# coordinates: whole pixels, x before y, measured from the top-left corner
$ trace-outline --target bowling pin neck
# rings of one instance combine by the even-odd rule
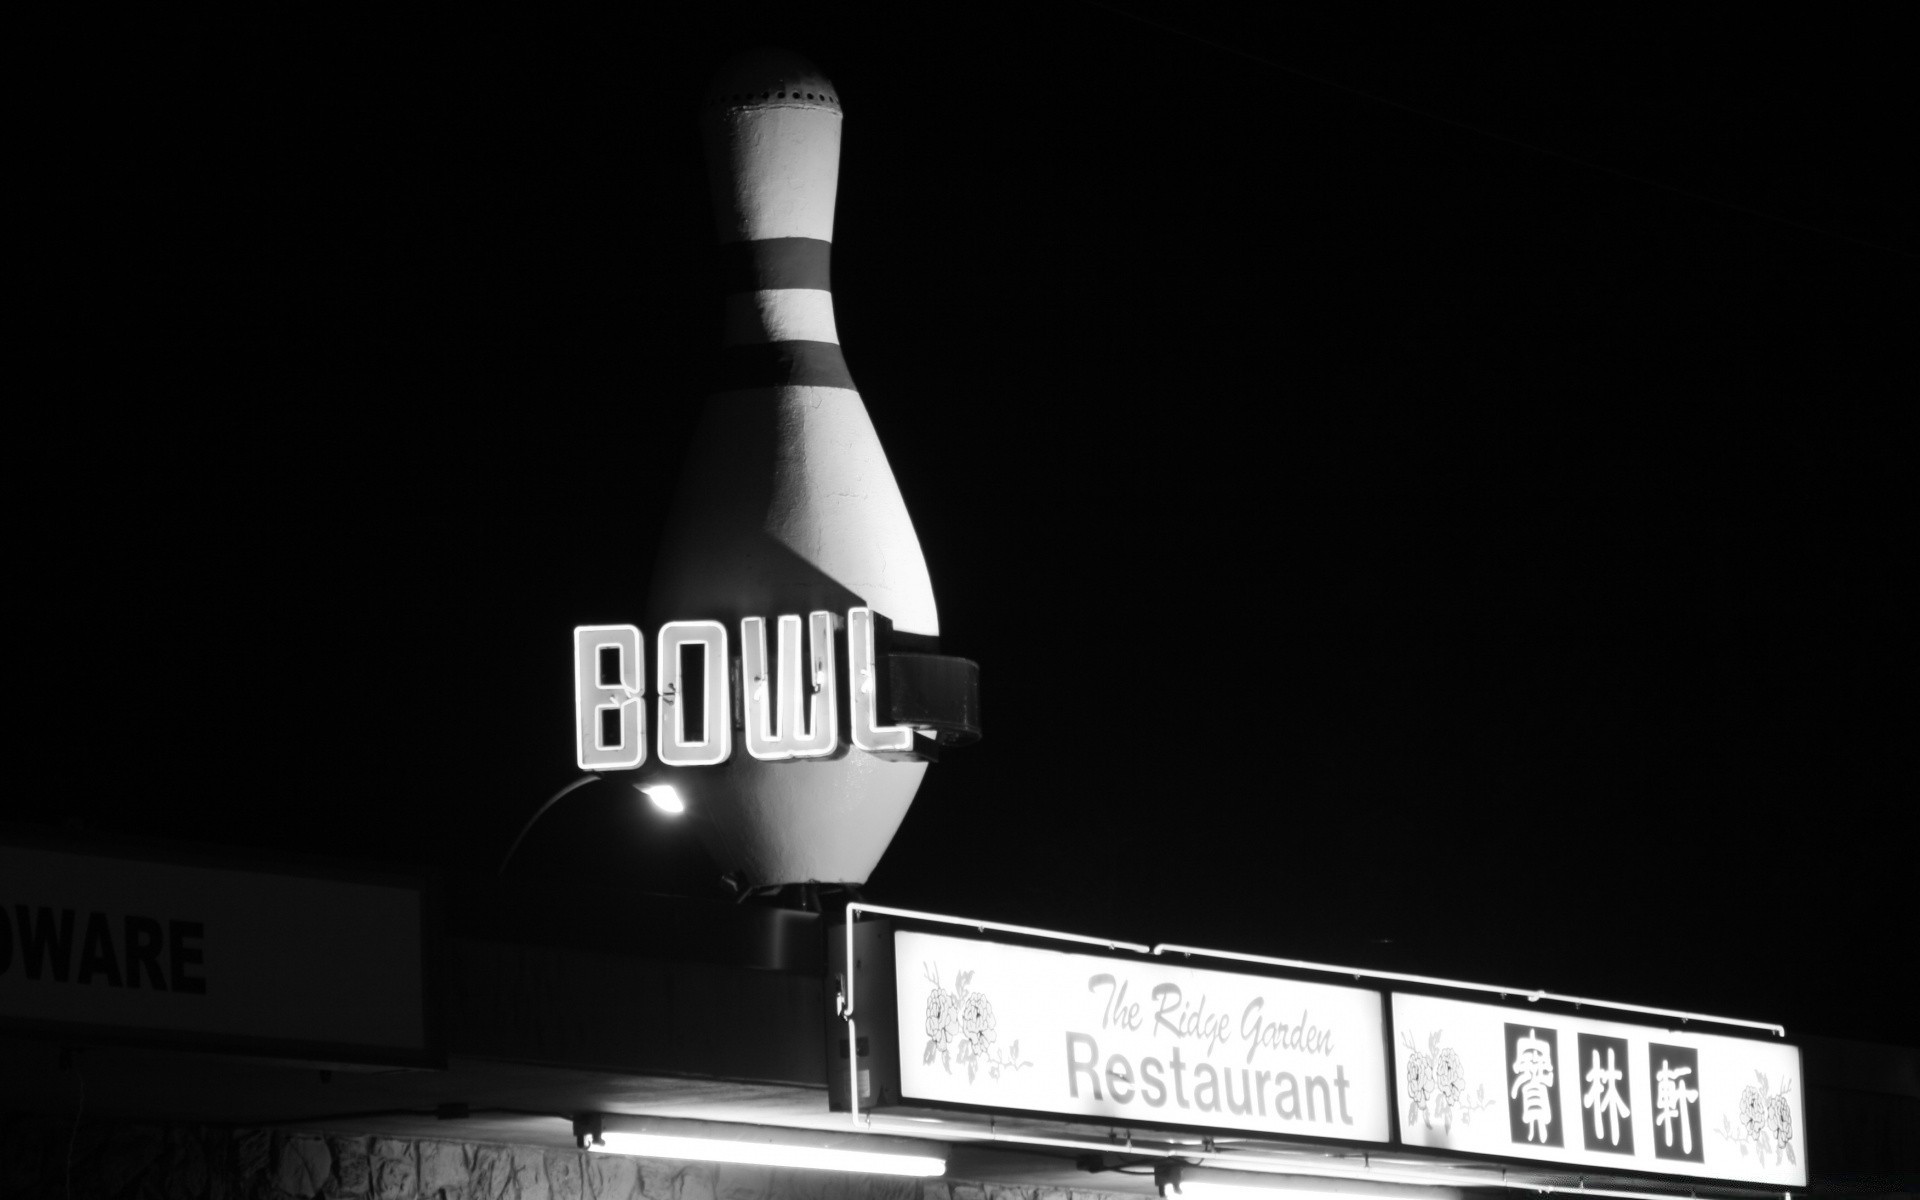
[[[824,80],[802,87],[781,76],[765,75],[757,92],[716,90],[726,82],[719,79],[706,107],[703,120],[715,207],[716,233],[723,244],[795,237],[831,242],[836,199],[842,115]]]
[[[765,50],[746,53],[722,68],[708,94],[702,117],[712,180],[725,306],[721,390],[784,386],[854,387],[840,352],[832,302],[829,266],[837,185],[842,115],[836,90],[819,70],[789,51]]]

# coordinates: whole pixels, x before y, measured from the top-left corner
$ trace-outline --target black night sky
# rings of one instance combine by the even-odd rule
[[[871,10],[713,7],[711,16],[390,15],[273,6],[183,25],[73,33],[36,123],[55,157],[30,186],[47,274],[26,330],[55,367],[16,381],[10,528],[19,612],[12,820],[32,826],[436,869],[460,933],[515,905],[608,926],[638,892],[723,895],[693,836],[605,782],[556,806],[495,885],[497,862],[526,815],[572,778],[571,627],[642,619],[648,571],[719,329],[697,97],[728,53],[770,41],[807,53],[837,82],[848,110],[833,274],[841,339],[919,528],[940,603],[944,650],[982,663],[986,739],[938,764],[866,892],[872,900],[1062,928],[1418,971],[1783,1021],[1794,1031],[1911,1042],[1914,871],[1912,405],[1916,267],[1908,63],[1892,18],[1771,9],[1625,16],[1601,5],[1405,9],[1352,3],[1238,12],[1183,4],[1045,2]]]

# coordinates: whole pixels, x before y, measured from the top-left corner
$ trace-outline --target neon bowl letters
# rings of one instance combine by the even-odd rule
[[[842,735],[841,681],[835,642],[844,623],[830,611],[777,616],[773,658],[769,659],[766,619],[757,616],[741,619],[739,656],[730,656],[727,626],[714,620],[673,621],[662,625],[655,636],[654,748],[662,764],[680,767],[714,766],[730,759],[737,722],[748,755],[769,762],[830,760],[844,755],[850,746],[884,758],[916,758],[913,726],[882,724],[880,671],[886,666],[877,648],[876,617],[871,607],[853,607],[845,614],[848,738]],[[633,625],[589,625],[574,629],[577,765],[588,771],[630,770],[648,761],[646,642]]]

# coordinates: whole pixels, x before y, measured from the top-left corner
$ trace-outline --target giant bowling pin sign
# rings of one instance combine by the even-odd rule
[[[813,670],[810,689],[794,691],[799,708],[838,678],[840,711],[874,695],[874,673],[889,670],[888,656],[861,661],[862,640],[847,638],[869,609],[917,649],[930,649],[940,627],[927,567],[898,485],[839,348],[829,276],[843,116],[835,87],[813,66],[790,52],[757,50],[731,61],[716,77],[702,110],[726,287],[720,376],[700,419],[652,577],[648,611],[652,626],[703,619],[726,629],[735,673],[733,752],[711,766],[675,767],[650,756],[637,782],[674,784],[720,866],[753,887],[810,882],[863,883],[884,852],[918,790],[929,763],[910,754],[879,757],[842,738],[831,756],[772,762],[756,755],[757,723],[792,738],[797,714],[770,698],[770,670]],[[972,663],[922,654],[891,657],[893,689],[915,690],[912,670],[952,680],[965,673],[963,713],[945,728],[949,743],[974,736]],[[837,652],[818,643],[826,622],[829,613]],[[782,654],[780,625],[790,625],[790,651]],[[655,696],[660,723],[677,719]]]

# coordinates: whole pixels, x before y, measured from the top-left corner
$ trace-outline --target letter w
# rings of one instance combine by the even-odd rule
[[[32,911],[25,905],[15,905],[26,979],[40,979],[44,961],[48,965],[54,982],[66,982],[69,968],[74,920],[74,910],[61,909],[59,922],[56,928],[52,909],[44,906]]]

